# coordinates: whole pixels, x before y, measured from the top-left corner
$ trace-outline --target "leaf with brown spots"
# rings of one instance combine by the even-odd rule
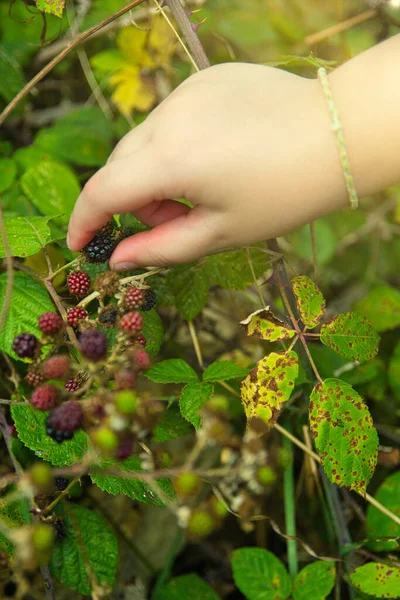
[[[364,362],[372,358],[377,354],[380,338],[367,319],[358,313],[349,312],[351,313],[340,314],[330,322],[321,326],[321,342],[334,350],[341,356],[349,360],[355,361]]]
[[[244,326],[248,337],[253,335],[261,339],[272,342],[280,340],[287,340],[293,338],[296,332],[280,320],[273,315],[268,306],[263,309],[258,310],[250,315],[244,320],[239,323]]]
[[[46,13],[54,15],[61,18],[65,7],[65,0],[36,0],[36,5],[39,10]]]
[[[289,597],[291,589],[291,583],[290,578],[283,563],[272,553],[262,548],[250,547],[235,550],[232,557],[232,570],[235,583],[246,599],[251,600],[285,600]]]
[[[360,591],[376,598],[387,598],[392,600],[400,597],[400,568],[379,563],[371,562],[367,564],[357,568],[350,576],[351,583]]]
[[[251,425],[252,420],[261,420],[269,429],[274,425],[278,418],[284,403],[290,398],[299,369],[298,356],[294,351],[288,352],[272,353],[260,360],[244,380],[241,387],[241,397],[247,419],[248,425]]]
[[[292,594],[293,600],[308,600],[312,597],[312,600],[324,600],[330,593],[335,583],[336,570],[335,563],[331,561],[324,561],[320,560],[309,564],[298,573],[294,580]]]
[[[339,379],[327,379],[321,384],[317,384],[313,390],[310,399],[309,415],[311,431],[325,471],[330,480],[340,486],[344,486],[361,493],[365,493],[367,485],[373,474],[377,462],[378,438],[368,408],[359,394],[347,383]]]
[[[317,326],[326,309],[325,300],[321,292],[314,282],[306,276],[300,275],[292,278],[292,286],[294,295],[296,300],[296,304],[302,321],[306,327],[313,328]]]
[[[388,285],[380,285],[371,289],[368,293],[356,306],[357,310],[366,317],[377,331],[384,331],[392,329],[400,325],[400,291]]]

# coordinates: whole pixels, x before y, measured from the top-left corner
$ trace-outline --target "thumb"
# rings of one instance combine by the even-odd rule
[[[219,248],[217,229],[213,217],[205,207],[197,206],[185,215],[179,216],[160,225],[151,230],[134,235],[120,243],[114,252],[110,260],[110,265],[113,270],[131,270],[139,266],[167,266],[181,263],[190,262]]]

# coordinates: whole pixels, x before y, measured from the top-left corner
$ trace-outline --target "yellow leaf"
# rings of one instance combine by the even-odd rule
[[[112,96],[112,100],[123,114],[130,115],[134,109],[145,112],[151,109],[156,100],[156,95],[151,86],[143,81],[141,75],[139,67],[127,65],[110,78],[110,83],[116,88]]]
[[[160,67],[168,68],[171,58],[176,50],[177,40],[174,33],[162,15],[158,15],[153,18],[151,28],[149,35],[148,47],[150,56],[153,57],[155,63]]]
[[[143,54],[146,50],[145,47],[148,35],[148,32],[141,30],[134,26],[130,26],[120,30],[117,39],[117,45],[122,53],[130,64],[137,65],[142,65]]]

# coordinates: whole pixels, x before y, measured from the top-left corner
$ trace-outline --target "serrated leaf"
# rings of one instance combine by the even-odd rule
[[[209,256],[204,264],[208,277],[216,284],[224,288],[231,290],[242,290],[254,284],[254,276],[257,279],[270,267],[265,252],[252,248],[248,254],[245,249],[226,252]],[[254,271],[254,275],[251,268],[249,260],[249,254]]]
[[[146,339],[146,351],[151,355],[149,356],[154,357],[158,354],[164,338],[164,328],[160,317],[158,313],[154,308],[152,310],[142,313],[143,323],[142,332]]]
[[[36,5],[39,10],[46,13],[55,15],[60,18],[62,17],[65,6],[65,0],[36,0]]]
[[[13,159],[9,158],[0,158],[0,193],[3,192],[9,188],[15,180],[17,172],[17,164]]]
[[[22,360],[11,350],[13,338],[23,332],[27,332],[32,333],[40,337],[40,331],[38,327],[38,318],[44,312],[53,311],[54,307],[46,291],[39,282],[33,279],[24,273],[18,272],[14,272],[14,280],[10,306],[6,321],[3,328],[0,332],[0,349],[2,350],[17,360]],[[7,283],[7,273],[0,274],[0,306],[2,306],[4,301]]]
[[[339,379],[332,378],[316,385],[311,394],[309,413],[311,431],[325,471],[330,480],[340,486],[344,486],[361,493],[365,493],[367,485],[373,474],[377,462],[378,438],[368,408],[361,397],[350,385]]]
[[[14,456],[24,470],[31,464],[37,460],[37,459],[33,452],[26,446],[22,442],[18,437],[13,437],[11,443],[11,449]]]
[[[400,325],[400,292],[396,289],[387,285],[383,285],[372,288],[361,301],[356,304],[356,308],[361,314],[365,316],[374,328],[379,332],[392,329]]]
[[[399,542],[395,540],[400,537],[400,526],[373,506],[369,504],[367,512],[366,532],[368,537],[372,540],[367,546],[373,551],[391,551],[399,548]],[[388,476],[378,489],[374,497],[380,503],[395,514],[400,517],[400,506],[399,502],[400,492],[400,470]],[[374,538],[387,538],[394,538],[383,541],[373,541]]]
[[[310,600],[311,597],[314,600],[325,600],[332,590],[335,583],[336,569],[334,561],[317,561],[308,565],[301,570],[295,578],[293,585],[292,596],[294,600]]]
[[[355,361],[364,362],[372,358],[377,354],[380,338],[366,318],[356,313],[350,313],[340,314],[328,324],[321,325],[321,342],[334,350],[341,356],[350,360]]]
[[[325,300],[321,292],[315,283],[309,278],[307,276],[299,275],[292,279],[292,286],[297,306],[301,319],[305,326],[312,329],[317,326],[326,309]]]
[[[156,364],[145,373],[145,376],[152,381],[159,383],[186,383],[192,381],[198,381],[198,377],[195,371],[183,359],[167,359]]]
[[[350,576],[351,583],[355,586],[357,590],[377,598],[385,598],[394,599],[399,598],[400,590],[400,568],[379,563],[372,562],[357,568]]]
[[[274,425],[278,418],[285,402],[290,398],[299,369],[298,358],[294,351],[278,353],[273,352],[259,361],[242,383],[241,390],[241,397],[247,419],[249,425],[253,419],[261,419],[269,429]]]
[[[272,553],[261,548],[242,548],[233,552],[232,565],[233,575],[235,583],[238,588],[248,600],[286,600],[290,594],[291,588],[291,584],[290,579],[282,562]]]
[[[12,257],[25,257],[33,255],[40,251],[45,245],[51,241],[51,231],[48,223],[51,217],[36,217],[13,217],[4,219],[7,238]],[[2,241],[0,238],[0,258],[6,257],[5,249]]]
[[[49,412],[36,410],[29,404],[16,404],[11,407],[11,412],[18,435],[21,441],[39,457],[55,466],[69,466],[80,462],[87,451],[88,445],[88,436],[81,430],[75,432],[72,439],[59,444],[46,435],[45,428],[45,421]]]
[[[24,86],[24,78],[20,66],[12,54],[9,53],[4,47],[0,45],[0,95],[6,102],[10,102]]]
[[[220,600],[220,598],[212,588],[197,575],[193,573],[185,575],[172,579],[165,587],[161,588],[157,596],[161,600]]]
[[[57,508],[57,514],[64,519],[65,534],[61,539],[56,541],[53,549],[49,566],[52,574],[60,583],[81,594],[89,595],[93,589],[91,582],[95,581],[98,585],[106,587],[110,590],[114,588],[118,564],[118,542],[114,534],[99,515],[94,511],[75,504],[69,504]]]
[[[214,387],[208,383],[194,382],[196,383],[188,383],[182,390],[180,401],[180,408],[182,416],[188,421],[197,429],[201,426],[201,419],[199,413],[204,405],[210,398],[214,391]]]
[[[232,379],[239,378],[243,379],[248,373],[249,370],[237,365],[233,361],[227,360],[219,360],[209,365],[205,370],[203,374],[203,381],[207,382],[211,382],[226,381]]]
[[[390,360],[388,371],[388,376],[390,385],[398,402],[400,402],[400,341],[396,346]]]
[[[164,442],[188,435],[192,431],[188,422],[184,420],[177,406],[173,405],[164,411],[164,412],[159,422],[153,431],[153,442]]]
[[[173,499],[175,495],[171,481],[167,478],[159,478],[151,487],[142,480],[134,478],[112,475],[91,472],[90,475],[92,481],[102,490],[112,495],[122,494],[146,504],[157,506],[164,506],[164,502],[156,495],[158,486],[169,498]],[[103,459],[100,465],[101,469],[117,469],[121,471],[134,472],[142,472],[140,459],[136,456],[133,456],[122,462],[117,462],[112,459]]]
[[[247,336],[253,336],[272,342],[280,340],[287,340],[293,338],[296,332],[273,314],[269,307],[267,307],[256,311],[251,314],[244,320],[239,323],[245,328]]]
[[[55,162],[48,161],[37,164],[38,165],[27,170],[21,178],[21,185],[23,190],[26,195],[41,214],[47,216],[49,215],[57,217],[56,222],[62,224],[66,224],[68,220],[80,191],[80,186],[75,174],[65,165]]]
[[[169,270],[167,274],[167,284],[171,289],[174,294],[176,301],[176,307],[179,313],[187,320],[192,320],[197,316],[208,302],[209,288],[209,280],[203,268],[198,264],[193,263],[188,265],[180,265]]]

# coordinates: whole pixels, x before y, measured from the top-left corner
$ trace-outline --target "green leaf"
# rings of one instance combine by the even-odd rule
[[[90,60],[90,63],[93,68],[98,71],[101,71],[103,76],[113,73],[113,72],[126,66],[126,59],[119,50],[115,49],[111,49],[102,51],[92,56]]]
[[[181,576],[173,579],[164,587],[159,592],[159,597],[165,600],[221,600],[215,591],[197,575],[193,573]]]
[[[314,600],[325,600],[332,590],[335,583],[336,569],[334,561],[317,561],[308,565],[301,570],[295,578],[292,592],[293,600],[310,600],[311,597]]]
[[[41,150],[48,153],[59,160],[87,167],[96,167],[104,165],[111,152],[112,126],[99,108],[84,108],[70,114],[51,127],[41,129],[35,139],[35,145]]]
[[[188,421],[197,429],[201,426],[201,418],[198,413],[213,394],[214,388],[211,384],[205,383],[195,382],[193,383],[189,383],[183,388],[180,399],[180,408],[182,416]]]
[[[261,548],[242,548],[233,552],[232,565],[233,575],[235,583],[238,588],[248,600],[285,600],[289,596],[291,589],[291,584],[290,579],[282,562],[272,553]]]
[[[273,314],[268,307],[256,311],[251,314],[244,320],[239,323],[244,326],[247,336],[251,336],[253,335],[261,339],[272,342],[280,340],[287,340],[293,338],[296,332]]]
[[[35,167],[28,169],[21,178],[21,185],[24,192],[41,214],[46,215],[57,216],[57,223],[67,224],[68,220],[80,191],[80,185],[73,171],[66,166],[59,163],[47,161],[39,164]],[[64,217],[58,217],[61,213]]]
[[[181,437],[182,437],[191,433],[191,428],[188,422],[184,420],[177,406],[174,404],[165,410],[161,419],[154,429],[153,438],[153,442],[164,442]]]
[[[356,313],[350,313],[340,314],[328,324],[321,325],[321,342],[334,350],[341,356],[350,360],[364,362],[372,358],[377,354],[380,338],[366,318]]]
[[[31,517],[27,500],[23,499],[15,502],[10,502],[3,497],[0,501],[0,519],[4,524],[4,525],[10,529],[14,529],[27,524],[31,521]],[[6,537],[0,533],[0,549],[5,551],[8,554],[12,554],[14,549],[13,543]]]
[[[48,223],[51,217],[12,217],[4,219],[8,243],[13,257],[24,257],[33,255],[40,251],[47,243],[51,241],[51,232]],[[1,238],[0,241],[0,258],[5,257],[6,253]]]
[[[330,223],[323,219],[320,219],[314,223],[317,264],[321,266],[329,263],[334,256],[338,242],[336,235]],[[311,241],[310,228],[308,224],[289,236],[290,237],[296,257],[302,259],[306,260],[311,263],[313,262],[313,253]]]
[[[278,418],[285,402],[290,398],[298,372],[298,356],[294,351],[277,353],[273,352],[260,360],[242,383],[241,390],[241,397],[248,423],[255,419],[260,419],[270,428],[274,425]]]
[[[293,292],[296,299],[297,306],[301,319],[305,326],[312,329],[317,326],[326,309],[325,300],[321,292],[315,283],[309,278],[303,275],[299,275],[292,279]]]
[[[391,551],[399,548],[399,542],[394,539],[400,537],[400,526],[373,506],[369,505],[367,511],[367,518],[366,527],[367,537],[372,540],[367,546],[373,551]],[[400,495],[400,470],[388,476],[378,489],[375,495],[375,499],[400,518],[400,505],[399,501]],[[393,538],[393,540],[381,541],[373,541],[374,538],[387,538]]]
[[[52,14],[60,18],[62,17],[65,6],[65,0],[36,0],[36,5],[39,10],[49,14]]]
[[[158,354],[164,338],[164,328],[160,317],[158,313],[154,308],[152,310],[142,313],[143,323],[142,332],[146,339],[146,351],[151,355],[149,356],[154,357]]]
[[[396,289],[387,285],[381,285],[371,289],[365,297],[361,301],[357,303],[356,308],[359,312],[365,316],[375,329],[379,332],[392,329],[400,325],[400,292]]]
[[[11,443],[11,449],[14,456],[24,470],[33,463],[37,461],[37,459],[33,452],[26,446],[22,442],[18,437],[13,437]]]
[[[182,359],[167,359],[156,364],[145,373],[145,376],[152,381],[159,383],[186,383],[192,381],[198,381],[198,377],[195,371]]]
[[[358,568],[350,575],[351,583],[360,591],[369,595],[375,596],[375,598],[387,598],[392,599],[399,598],[400,590],[400,568],[379,563],[371,562]]]
[[[224,288],[231,290],[242,290],[254,284],[254,276],[257,279],[270,267],[265,252],[252,248],[248,253],[246,249],[231,251],[213,255],[206,259],[205,268],[208,276],[212,282]],[[249,260],[249,254],[254,271],[254,275],[251,268]]]
[[[388,371],[388,376],[390,385],[398,402],[400,402],[400,341],[396,346],[390,360]]]
[[[23,332],[28,332],[40,336],[40,331],[38,327],[38,318],[44,312],[53,311],[54,307],[46,291],[41,284],[24,273],[18,272],[14,272],[14,280],[10,306],[5,324],[3,328],[0,332],[0,349],[2,350],[17,360],[21,360],[11,349],[13,338]],[[4,301],[7,284],[7,273],[0,274],[0,306],[2,306]]]
[[[4,47],[0,45],[0,95],[6,102],[10,102],[21,90],[25,83],[21,69],[18,63],[13,56],[13,55],[6,51]]]
[[[140,479],[111,475],[107,475],[100,472],[96,473],[92,472],[90,475],[92,481],[102,490],[112,495],[122,494],[146,504],[157,506],[164,506],[162,500],[156,495],[158,486],[171,500],[175,497],[174,489],[171,482],[168,478],[161,478],[156,481],[152,487]],[[100,466],[101,469],[118,469],[122,472],[142,472],[140,459],[136,456],[133,456],[122,462],[117,462],[112,459],[103,459]]]
[[[32,167],[36,167],[39,163],[49,161],[54,163],[54,157],[44,152],[35,146],[31,146],[20,148],[15,151],[13,155],[13,158],[16,162],[21,173],[25,172],[27,170]]]
[[[0,193],[3,192],[9,188],[15,180],[17,172],[17,164],[13,159],[9,158],[0,158]]]
[[[39,457],[55,466],[69,466],[80,462],[87,451],[88,445],[88,436],[81,430],[75,432],[73,439],[59,444],[45,434],[45,421],[49,412],[36,410],[29,404],[19,404],[11,406],[11,412],[18,435],[21,441]]]
[[[203,381],[207,382],[211,382],[226,381],[232,379],[238,378],[243,379],[248,373],[248,369],[246,369],[237,365],[232,361],[228,360],[221,360],[213,363],[208,366],[205,370],[203,374]]]
[[[331,482],[365,494],[367,485],[372,476],[377,462],[378,438],[367,406],[357,392],[348,384],[339,379],[327,379],[321,384],[317,384],[313,390],[310,399],[310,428],[325,471]]]
[[[176,307],[179,313],[187,320],[192,320],[198,315],[207,303],[209,291],[209,281],[207,276],[199,264],[193,264],[189,265],[180,265],[169,270],[167,276],[167,284],[171,289],[175,296],[176,300]]]
[[[115,583],[118,564],[118,542],[114,534],[99,515],[92,510],[75,504],[68,504],[57,508],[57,514],[63,518],[65,526],[65,536],[55,542],[51,557],[50,566],[51,573],[60,583],[81,594],[88,595],[93,591],[91,580],[102,586],[108,586],[111,591]]]

